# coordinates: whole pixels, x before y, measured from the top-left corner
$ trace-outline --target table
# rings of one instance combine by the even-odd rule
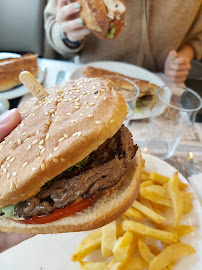
[[[175,153],[173,157],[167,160],[167,162],[174,166],[184,175],[188,153],[190,151],[194,153],[195,160],[198,171],[202,172],[202,123],[195,123],[191,129],[187,133],[181,141],[177,148]],[[42,84],[45,89],[49,89],[51,86],[55,85],[57,75],[60,70],[64,70],[66,74],[63,81],[68,81],[72,72],[77,69],[79,65],[69,61],[56,60],[48,59],[40,59],[40,64],[46,66],[47,70],[45,78]],[[130,121],[128,126],[133,136],[135,142],[142,148],[147,127],[148,119],[144,119],[140,120]],[[32,97],[31,93],[24,95],[19,104],[20,105],[28,100]],[[165,83],[169,83],[170,81],[166,76],[160,73],[155,74],[162,79]]]

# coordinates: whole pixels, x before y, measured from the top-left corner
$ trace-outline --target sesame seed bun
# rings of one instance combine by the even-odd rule
[[[30,225],[16,223],[16,222],[5,217],[0,217],[0,231],[9,232],[20,233],[43,234],[71,232],[84,231],[98,228],[107,224],[111,222],[122,215],[130,206],[136,197],[138,193],[141,175],[142,162],[142,158],[140,149],[138,149],[132,163],[127,172],[115,186],[105,191],[100,192],[99,197],[96,202],[93,206],[86,209],[71,216],[61,219],[57,221],[45,224],[36,225],[28,224]]]
[[[24,112],[24,118],[19,126],[11,132],[0,145],[0,177],[1,181],[0,190],[0,206],[1,208],[11,204],[15,204],[25,200],[36,194],[44,184],[70,167],[81,161],[92,152],[98,148],[101,144],[116,133],[122,124],[127,114],[127,107],[123,98],[115,89],[112,83],[101,79],[81,79],[79,80],[61,84],[50,89],[50,94],[41,102],[36,101],[34,97],[33,101],[34,107],[28,108],[28,113]]]

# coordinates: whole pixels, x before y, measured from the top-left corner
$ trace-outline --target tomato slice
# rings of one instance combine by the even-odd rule
[[[65,208],[56,209],[53,213],[41,216],[33,216],[32,218],[28,218],[23,220],[14,220],[17,222],[23,224],[43,224],[55,221],[68,216],[72,215],[77,212],[81,211],[86,208],[92,205],[93,203],[93,202],[92,198],[87,198],[77,202],[76,202],[69,206],[63,207]]]

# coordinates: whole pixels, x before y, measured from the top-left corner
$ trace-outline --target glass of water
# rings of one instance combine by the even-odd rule
[[[102,78],[110,80],[114,85],[115,86],[117,91],[123,96],[127,104],[128,113],[126,118],[125,120],[125,124],[127,124],[130,119],[134,114],[136,109],[136,104],[137,98],[139,95],[139,88],[135,83],[133,80],[120,76],[116,75],[105,75],[107,76],[103,76]]]
[[[144,152],[157,156],[160,158],[164,159],[168,158],[172,156],[177,146],[181,139],[194,122],[197,112],[201,109],[202,103],[200,96],[192,90],[188,88],[181,87],[177,85],[172,85],[170,86],[163,86],[158,89],[158,99],[157,101],[151,110],[151,115],[148,126],[144,144],[143,149]]]
[[[0,98],[0,115],[4,113],[5,111],[9,109],[10,105],[7,99],[3,98]]]

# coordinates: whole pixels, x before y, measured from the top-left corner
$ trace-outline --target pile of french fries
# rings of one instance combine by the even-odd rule
[[[171,270],[175,266],[176,262],[185,256],[195,253],[194,249],[191,245],[181,242],[181,237],[194,231],[194,227],[180,224],[182,217],[192,210],[192,198],[193,194],[185,191],[187,185],[181,182],[176,171],[170,178],[155,172],[147,173],[143,167],[139,195],[130,208],[123,214],[121,218],[89,234],[79,245],[72,256],[72,260],[79,263],[81,270],[139,270],[143,269],[156,270]],[[101,261],[89,261],[84,257],[99,249],[102,257]],[[174,218],[170,224],[171,216]],[[170,213],[169,218],[166,217]]]

